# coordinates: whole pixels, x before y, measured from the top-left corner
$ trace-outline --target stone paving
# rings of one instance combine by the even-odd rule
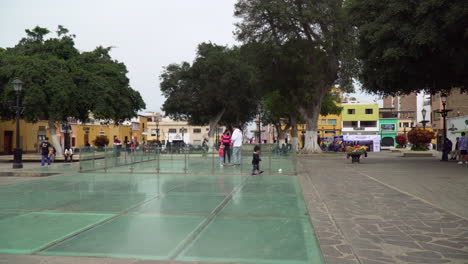
[[[300,161],[298,170],[311,220],[317,233],[319,243],[327,263],[332,264],[360,263],[367,264],[406,263],[468,263],[468,220],[464,216],[468,210],[468,203],[457,207],[460,211],[454,212],[442,205],[451,203],[435,199],[430,202],[407,191],[401,191],[393,185],[386,183],[384,177],[374,179],[373,175],[382,176],[381,166],[375,164],[388,164],[390,159],[395,158],[390,154],[375,154],[372,163],[352,164],[341,156],[309,158],[305,158]],[[428,162],[435,163],[445,171],[446,182],[461,175],[468,177],[468,169],[445,163],[441,163],[435,159],[414,158],[397,164],[393,163],[393,168],[401,172],[410,171]],[[438,189],[439,181],[428,181],[420,184],[427,187],[428,192],[451,192],[447,189]],[[451,198],[468,200],[468,192],[465,184],[464,196],[460,193]],[[431,175],[438,172],[421,170],[421,174]],[[409,173],[405,176],[409,178],[420,176]],[[427,195],[423,191],[417,194]],[[372,154],[367,161],[372,161]],[[438,198],[445,196],[439,194]],[[456,204],[462,204],[459,200]]]

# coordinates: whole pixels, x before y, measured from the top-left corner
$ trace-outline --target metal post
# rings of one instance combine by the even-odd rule
[[[107,172],[107,148],[108,147],[104,146],[104,170],[106,174]]]
[[[22,149],[20,145],[20,108],[19,104],[20,100],[20,93],[21,92],[17,91],[16,96],[16,134],[17,132],[16,139],[16,147],[14,150],[14,160],[13,167],[14,169],[18,169],[23,168],[22,159]]]
[[[215,153],[214,155],[215,152],[213,151],[211,152],[212,156],[212,173],[214,176],[215,166],[215,157],[214,159],[215,155],[214,157]],[[214,151],[214,146],[213,149]]]
[[[447,134],[446,121],[447,112],[446,107],[446,103],[443,103],[443,111],[442,115],[443,119],[443,147],[445,144],[445,142],[447,138]]]
[[[156,153],[157,165],[157,172],[159,175],[160,171],[160,156],[161,150],[158,146],[156,150],[158,153]]]
[[[271,175],[272,172],[272,159],[273,151],[270,146],[269,159],[269,171]]]

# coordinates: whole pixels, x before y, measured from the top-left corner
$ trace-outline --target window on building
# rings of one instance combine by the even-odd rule
[[[373,109],[365,109],[365,114],[373,114]]]
[[[195,128],[194,130],[193,128],[193,133],[196,134],[202,133],[201,132],[201,128]]]
[[[156,129],[151,129],[151,136],[156,136],[157,134]]]
[[[327,134],[334,134],[334,131],[332,130],[325,130],[324,133]]]
[[[177,129],[173,128],[169,128],[171,129],[168,129],[168,133],[177,133]]]
[[[327,120],[325,119],[321,119],[321,125],[326,125],[327,123],[326,124]]]
[[[206,128],[206,131],[209,131],[209,128]]]
[[[105,135],[105,131],[100,131],[99,134],[101,135]]]
[[[348,109],[348,114],[355,114],[355,109]]]
[[[179,133],[186,133],[187,131],[187,129],[185,128],[181,128],[180,130],[179,128]]]
[[[344,128],[348,128],[357,127],[357,123],[358,125],[357,121],[343,121],[343,126]]]
[[[377,121],[361,121],[361,127],[377,127]]]
[[[145,129],[145,123],[142,123],[142,128]]]
[[[328,119],[328,124],[331,125],[336,125],[337,120],[335,119]]]

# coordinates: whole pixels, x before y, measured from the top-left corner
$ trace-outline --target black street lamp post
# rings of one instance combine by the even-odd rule
[[[20,95],[22,88],[23,82],[17,79],[16,78],[13,82],[13,86],[16,93],[16,108],[15,106],[16,114],[16,147],[14,150],[14,154],[13,167],[14,169],[18,169],[23,168],[22,159],[22,149],[20,145],[20,116],[21,112],[20,103]]]
[[[160,120],[159,117],[156,117],[156,127],[157,127],[156,129],[157,141],[159,145],[160,137],[159,124]]]
[[[62,124],[64,135],[64,145],[65,149],[70,148],[70,134],[72,131],[72,126],[69,124],[64,124],[63,126]]]
[[[447,138],[447,137],[446,118],[448,113],[452,111],[451,109],[446,109],[447,97],[447,95],[443,93],[441,96],[442,105],[443,109],[441,111],[437,111],[437,113],[439,113],[442,115],[443,119],[443,134],[442,147],[442,151],[444,148],[445,142]]]
[[[430,121],[426,120],[425,119],[425,115],[426,117],[427,110],[423,108],[421,112],[423,117],[423,120],[419,123],[422,123],[424,131],[426,128],[426,124]]]
[[[182,142],[183,146],[185,142],[184,140],[184,136],[185,128],[183,127],[181,128],[182,132],[182,140],[183,144]]]

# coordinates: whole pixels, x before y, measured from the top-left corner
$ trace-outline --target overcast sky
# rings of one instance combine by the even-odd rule
[[[76,35],[75,43],[77,48],[82,51],[89,51],[100,45],[115,47],[111,54],[114,58],[125,63],[128,69],[131,87],[140,92],[147,106],[147,110],[159,112],[164,100],[159,90],[159,76],[163,67],[171,63],[191,62],[194,58],[198,43],[210,41],[222,45],[232,45],[236,43],[232,34],[235,20],[233,13],[235,0],[99,0],[42,0],[38,1],[24,0],[0,0],[0,47],[13,47],[25,34],[24,29],[33,28],[37,25],[55,31],[58,25],[63,25]],[[373,98],[360,93],[356,95],[364,102],[372,102]]]

